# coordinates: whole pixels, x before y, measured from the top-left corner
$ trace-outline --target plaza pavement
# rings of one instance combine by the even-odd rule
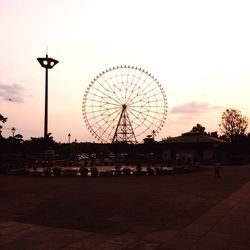
[[[209,168],[204,168],[201,172],[186,175],[145,177],[123,177],[119,179],[94,179],[83,180],[77,179],[50,179],[45,183],[44,193],[39,191],[44,181],[43,179],[37,179],[38,185],[34,180],[21,177],[1,177],[0,192],[2,199],[0,219],[0,249],[47,249],[77,250],[82,249],[165,249],[235,249],[239,250],[250,249],[250,184],[249,177],[250,166],[236,168],[228,166],[223,168],[221,179],[213,180],[213,171]],[[86,188],[87,193],[78,192],[77,194],[87,194],[92,192],[93,196],[82,205],[80,196],[68,200],[67,195],[77,192],[76,187]],[[74,203],[75,199],[79,201],[79,206],[86,214],[81,216],[74,206],[69,206],[68,202]],[[100,198],[102,202],[107,201],[99,211],[95,204]],[[7,186],[12,180],[13,186],[9,188],[10,193],[6,194]],[[77,186],[73,187],[72,192],[66,190],[70,189],[74,182],[79,182]],[[172,215],[163,211],[171,206]],[[130,185],[127,189],[127,194],[117,196],[126,190],[126,184]],[[109,196],[106,192],[112,190],[114,196]],[[61,197],[56,187],[64,193]],[[51,191],[51,196],[47,194],[49,187]],[[105,199],[101,199],[102,195],[107,195]],[[139,194],[146,197],[135,197]],[[66,204],[59,206],[60,201]],[[35,196],[39,193],[41,199]],[[115,203],[117,208],[112,208]],[[67,209],[67,214],[62,212]],[[4,178],[8,179],[5,184]],[[141,208],[137,210],[139,204]],[[67,199],[63,200],[64,195]]]

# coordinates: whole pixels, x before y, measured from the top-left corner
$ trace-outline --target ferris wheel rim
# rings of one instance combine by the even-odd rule
[[[132,66],[121,65],[107,69],[98,74],[91,82],[88,86],[83,99],[82,110],[85,123],[88,129],[94,137],[103,142],[109,142],[111,136],[112,130],[109,132],[107,128],[103,130],[100,127],[108,123],[110,125],[105,127],[115,126],[114,122],[117,121],[122,105],[126,104],[128,108],[128,113],[135,119],[132,119],[132,123],[136,130],[140,128],[140,132],[136,131],[136,136],[140,136],[150,130],[158,134],[166,120],[167,112],[167,101],[165,92],[163,88],[155,77],[147,71],[141,68]],[[146,96],[145,91],[143,92],[137,84],[133,83],[134,79],[141,82],[143,85],[149,79],[151,80],[151,84],[154,84],[155,88],[161,96],[160,106],[155,93],[151,96]],[[105,78],[105,74],[110,72],[119,70],[120,69],[129,69],[128,73],[132,70],[136,72],[140,72],[141,76],[134,74],[130,83],[128,80],[130,74],[122,74],[118,76],[117,73],[108,77],[110,78]],[[126,91],[123,97],[118,91],[120,82],[119,81],[112,85],[114,78],[118,80],[118,77],[127,77],[126,86]],[[92,111],[87,110],[87,102],[94,103],[96,104],[92,106]],[[127,90],[131,85],[135,88],[128,95]],[[101,80],[107,85],[105,86],[96,84]],[[92,93],[91,90],[95,90],[99,94],[103,95],[98,97],[97,93]],[[140,77],[143,75],[147,77],[142,81]],[[150,83],[145,87],[150,89]],[[100,108],[99,111],[93,109],[95,108]],[[161,118],[156,118],[157,113]],[[90,113],[92,113],[92,117],[88,117]],[[149,116],[151,120],[146,120]],[[104,139],[104,134],[108,135]],[[155,126],[154,121],[158,123]],[[154,106],[151,104],[155,102]],[[161,112],[157,111],[161,109]]]

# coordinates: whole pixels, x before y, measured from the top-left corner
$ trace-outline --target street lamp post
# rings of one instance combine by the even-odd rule
[[[16,130],[16,128],[14,127],[12,127],[11,130],[13,138],[14,138]]]
[[[45,68],[45,108],[44,125],[44,138],[47,138],[48,132],[48,69],[52,69],[59,61],[56,60],[48,57],[47,53],[45,58],[37,58],[38,61],[43,68]]]

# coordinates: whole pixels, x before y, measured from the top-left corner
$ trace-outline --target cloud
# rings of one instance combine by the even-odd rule
[[[174,106],[170,111],[171,113],[180,114],[199,114],[205,112],[206,112],[211,109],[221,109],[221,107],[219,106],[212,106],[208,103],[203,103],[191,102],[187,102],[189,103],[185,103],[178,105]]]
[[[25,90],[20,84],[15,84],[17,83],[11,84],[4,84],[0,82],[0,98],[7,101],[19,102],[23,102],[23,94]]]

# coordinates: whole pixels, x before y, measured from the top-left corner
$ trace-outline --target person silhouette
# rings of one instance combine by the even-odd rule
[[[216,178],[220,178],[221,176],[221,172],[220,174],[221,170],[221,164],[218,162],[216,162],[214,166],[214,177]]]

